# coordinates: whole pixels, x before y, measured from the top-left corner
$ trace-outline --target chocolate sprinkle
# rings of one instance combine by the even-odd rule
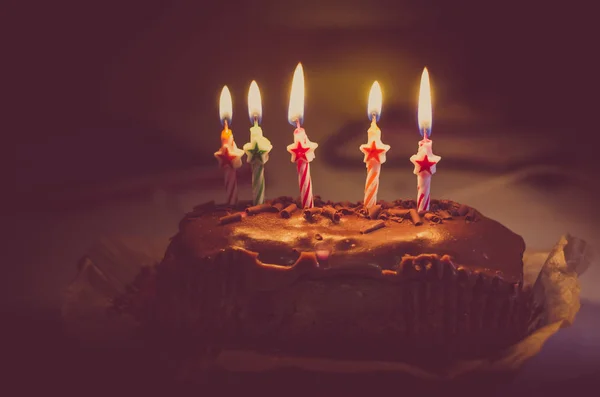
[[[303,215],[304,213],[304,218],[309,221],[313,219],[314,215],[317,215],[322,213],[323,209],[318,207],[314,207],[312,208],[308,208],[304,210]]]
[[[323,236],[322,238],[321,234],[317,233],[318,234],[314,234],[316,235],[314,236],[316,240],[321,241],[319,240],[323,240]]]
[[[415,226],[419,226],[422,225],[422,222],[420,217],[418,213],[415,209],[410,209],[409,212],[409,214],[413,223]]]
[[[458,211],[458,215],[461,216],[465,216],[469,211],[470,207],[469,207],[466,205],[462,204],[459,208]]]
[[[426,213],[424,216],[425,219],[429,221],[434,223],[438,223],[438,224],[442,222],[442,219],[438,216],[432,213]]]
[[[257,205],[247,208],[245,210],[247,214],[251,215],[255,215],[259,213],[270,211],[274,210],[273,206],[269,204],[259,204],[261,205]]]
[[[361,234],[367,234],[382,228],[385,227],[385,222],[381,220],[371,224],[360,230]]]
[[[241,221],[243,217],[241,211],[237,213],[233,214],[222,217],[219,220],[221,225],[229,224],[230,223],[237,222]]]
[[[293,203],[289,205],[280,212],[280,216],[283,218],[287,219],[291,217],[291,214],[295,212],[298,208],[296,204],[294,203]]]
[[[368,217],[373,220],[378,219],[379,216],[381,212],[382,206],[380,205],[374,205],[368,209]]]
[[[336,223],[340,221],[341,216],[339,212],[334,208],[330,206],[324,206],[323,209],[322,214],[326,216],[330,219]]]
[[[272,206],[274,210],[274,212],[281,212],[283,210],[284,206],[284,204],[280,202],[276,202],[278,203],[274,203]]]
[[[450,220],[454,218],[452,216],[448,211],[444,210],[440,210],[439,212],[438,210],[438,215],[444,220]]]
[[[410,210],[406,209],[390,209],[386,212],[390,215],[395,217],[404,218],[408,215]]]

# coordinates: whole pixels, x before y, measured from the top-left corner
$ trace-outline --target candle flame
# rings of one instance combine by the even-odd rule
[[[293,78],[288,111],[288,121],[295,126],[297,120],[302,124],[304,113],[304,76],[302,64],[300,62],[295,69]]]
[[[250,121],[253,125],[256,119],[260,124],[262,117],[262,107],[261,96],[259,88],[256,81],[252,81],[249,89],[248,96],[248,109]]]
[[[429,74],[427,68],[424,68],[421,78],[419,95],[418,110],[418,119],[419,129],[422,136],[426,130],[427,135],[431,136],[432,118],[431,89],[430,88]]]
[[[370,90],[368,101],[368,117],[371,121],[374,115],[378,122],[381,114],[382,104],[382,94],[381,89],[379,84],[376,80],[372,86]]]
[[[220,104],[219,108],[221,123],[225,120],[230,124],[232,119],[232,101],[230,92],[227,86],[224,86],[221,92],[220,99]]]

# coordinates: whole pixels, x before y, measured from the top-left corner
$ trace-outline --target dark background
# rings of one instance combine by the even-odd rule
[[[547,250],[566,229],[586,238],[598,235],[596,196],[600,184],[596,183],[595,79],[592,11],[583,8],[583,2],[398,0],[210,1],[108,1],[14,2],[7,7],[4,93],[9,100],[5,138],[14,147],[15,199],[7,215],[18,215],[4,278],[8,299],[3,300],[4,324],[11,366],[21,371],[21,386],[37,376],[77,391],[80,383],[98,382],[99,365],[89,367],[77,361],[81,356],[64,350],[74,343],[62,334],[59,309],[64,288],[75,274],[75,262],[99,235],[133,230],[141,236],[172,233],[182,212],[207,197],[218,199],[222,179],[212,154],[219,146],[218,96],[224,83],[230,87],[234,103],[233,129],[239,147],[248,140],[246,97],[250,81],[256,79],[261,89],[264,110],[263,129],[274,146],[267,169],[267,196],[296,193],[296,174],[283,147],[292,141],[292,128],[286,121],[292,72],[300,60],[304,65],[306,84],[305,126],[311,139],[320,145],[312,168],[315,191],[335,200],[360,200],[365,169],[357,146],[366,139],[366,101],[371,82],[378,79],[385,95],[381,121],[384,142],[391,144],[380,190],[384,200],[414,194],[414,179],[408,159],[417,144],[416,109],[419,78],[424,65],[430,69],[434,98],[434,151],[443,157],[434,184],[435,193],[444,196],[476,181],[490,179],[533,167],[560,170],[536,175],[514,189],[532,195],[532,201],[522,201],[516,193],[492,199],[473,196],[468,202],[522,234],[530,247]],[[589,325],[562,331],[568,343],[556,342],[542,360],[560,372],[562,359],[579,369],[591,366],[594,339],[584,343],[597,328],[598,301],[597,282],[587,277],[587,298],[597,302],[584,305],[579,321]],[[566,393],[598,380],[590,368],[582,378],[544,388]],[[192,196],[179,200],[170,193],[187,189]],[[64,382],[75,367],[81,382]],[[546,377],[538,368],[537,380]]]
[[[247,132],[246,97],[250,80],[256,79],[262,91],[266,133],[277,144],[287,144],[291,132],[285,120],[292,73],[298,60],[304,63],[307,84],[306,121],[312,139],[321,142],[339,131],[319,129],[323,119],[335,120],[337,129],[357,119],[364,130],[364,112],[369,84],[377,78],[385,91],[383,124],[394,121],[413,128],[419,77],[424,65],[430,68],[435,98],[434,135],[445,125],[466,127],[461,133],[486,134],[491,141],[512,133],[516,147],[528,137],[566,149],[578,146],[577,162],[593,153],[589,145],[579,145],[575,142],[596,137],[590,123],[593,94],[587,44],[590,27],[585,21],[586,13],[577,3],[525,1],[482,2],[478,1],[306,0],[286,3],[274,0],[208,2],[171,2],[151,0],[143,3],[128,1],[41,2],[22,8],[16,34],[11,38],[18,52],[15,79],[9,78],[18,112],[16,159],[17,192],[21,194],[54,190],[66,185],[104,181],[120,177],[214,163],[211,154],[218,144],[218,96],[222,85],[229,84],[234,100],[234,130]],[[412,150],[414,137],[406,134],[401,143]],[[275,158],[287,156],[284,151],[274,151]],[[559,155],[553,161],[564,162]],[[352,164],[362,168],[360,160]]]

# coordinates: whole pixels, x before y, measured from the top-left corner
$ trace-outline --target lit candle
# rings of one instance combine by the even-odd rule
[[[224,172],[225,182],[225,186],[227,194],[227,203],[234,206],[238,200],[236,171],[242,164],[241,158],[244,153],[241,149],[237,148],[232,132],[229,128],[232,118],[232,100],[228,87],[224,86],[221,93],[220,100],[220,118],[224,128],[221,133],[221,148],[214,154]]]
[[[368,131],[368,143],[364,144],[359,147],[364,154],[364,159],[367,169],[367,176],[364,193],[364,207],[369,208],[376,204],[378,191],[381,166],[386,160],[386,153],[390,148],[390,146],[382,143],[381,138],[381,132],[376,123],[379,119],[381,113],[382,103],[382,94],[379,84],[376,80],[371,87],[368,102],[368,116],[371,121],[371,125]]]
[[[411,156],[410,161],[415,165],[414,172],[417,176],[417,206],[419,212],[428,211],[430,204],[430,193],[431,177],[436,171],[436,164],[441,160],[441,156],[437,156],[432,153],[432,140],[428,138],[431,136],[432,118],[431,92],[430,87],[428,69],[424,68],[421,79],[419,96],[418,111],[418,117],[419,131],[423,138],[420,142],[417,154]]]
[[[288,121],[296,128],[294,132],[294,143],[286,147],[291,156],[291,161],[296,163],[301,197],[301,204],[303,208],[310,208],[314,206],[310,170],[310,163],[315,157],[314,151],[319,145],[309,140],[305,131],[301,126],[303,120],[304,108],[304,78],[302,65],[299,62],[294,73],[291,92],[288,113]]]
[[[250,121],[253,125],[250,129],[250,142],[244,145],[243,149],[252,168],[252,181],[253,203],[255,205],[264,203],[265,193],[264,165],[268,160],[269,153],[272,149],[272,145],[269,140],[265,137],[259,124],[262,119],[262,109],[260,92],[256,82],[252,81],[248,94],[248,108]]]

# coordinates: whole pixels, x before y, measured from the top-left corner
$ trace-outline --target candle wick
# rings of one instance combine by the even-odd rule
[[[375,112],[371,114],[373,115],[372,116],[371,120],[373,125],[376,125],[377,118],[377,114]]]
[[[299,119],[294,120],[296,121],[296,126],[299,130],[301,127]]]
[[[258,127],[258,118],[255,114],[254,119],[254,127]]]
[[[228,121],[225,117],[224,122],[224,129],[227,130],[228,130]]]

